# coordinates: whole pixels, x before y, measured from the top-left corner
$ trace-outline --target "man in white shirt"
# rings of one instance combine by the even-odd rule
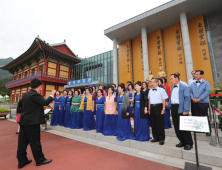
[[[149,111],[152,128],[153,140],[151,140],[151,142],[155,142],[159,141],[159,144],[162,145],[164,144],[165,137],[164,124],[165,104],[165,99],[169,98],[166,92],[163,88],[158,87],[159,78],[154,78],[151,80],[152,86],[153,87],[149,92],[148,96],[149,102]]]
[[[195,71],[194,69],[191,73],[193,78],[188,81],[188,88],[190,88],[191,84],[196,81],[195,75]]]
[[[194,82],[196,82],[195,74],[195,70],[191,72],[193,78],[188,81],[188,88],[190,88],[191,84]],[[192,100],[191,101],[191,110],[192,116],[195,116],[194,104]]]

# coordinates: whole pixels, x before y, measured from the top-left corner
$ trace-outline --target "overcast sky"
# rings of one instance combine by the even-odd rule
[[[66,42],[75,54],[83,58],[92,56],[107,51],[112,50],[112,41],[104,35],[104,30],[128,19],[151,9],[169,1],[170,0],[113,0],[111,1],[101,0],[36,0],[0,0],[0,58],[6,58],[11,57],[16,58],[26,51],[31,45],[38,34],[42,39],[51,44],[63,42],[66,38]]]

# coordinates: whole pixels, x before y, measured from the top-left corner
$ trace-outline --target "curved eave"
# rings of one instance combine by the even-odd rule
[[[75,57],[72,56],[64,53],[52,47],[39,39],[37,39],[37,40],[45,50],[47,50],[60,56],[76,62],[81,62],[82,59],[78,57],[75,56]]]
[[[22,54],[18,57],[6,65],[1,67],[0,68],[4,70],[9,70],[15,66],[22,63],[24,58],[25,59],[28,58],[30,54],[31,51],[34,50],[34,52],[38,50],[40,50],[40,48],[39,43],[43,49],[51,52],[58,55],[59,56],[63,58],[65,58],[69,60],[73,61],[77,63],[80,63],[82,59],[78,57],[74,57],[61,52],[61,51],[58,50],[52,47],[44,42],[40,39],[39,38],[35,38],[34,42],[32,44],[27,51]]]

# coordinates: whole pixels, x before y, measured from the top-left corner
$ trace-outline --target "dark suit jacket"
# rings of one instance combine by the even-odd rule
[[[34,90],[30,90],[30,91],[22,95],[22,108],[20,120],[20,125],[32,125],[41,124],[45,124],[44,107],[42,106],[48,106],[53,100],[54,99],[50,96],[49,95],[48,99],[44,99],[41,95]]]
[[[22,99],[20,99],[17,106],[17,114],[21,114],[22,101]]]

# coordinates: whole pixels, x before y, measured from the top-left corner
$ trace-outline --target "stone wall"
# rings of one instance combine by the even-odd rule
[[[222,12],[221,12],[209,17],[208,16],[208,21],[209,25],[211,38],[213,50],[214,58],[216,67],[217,77],[218,81],[222,81]]]

